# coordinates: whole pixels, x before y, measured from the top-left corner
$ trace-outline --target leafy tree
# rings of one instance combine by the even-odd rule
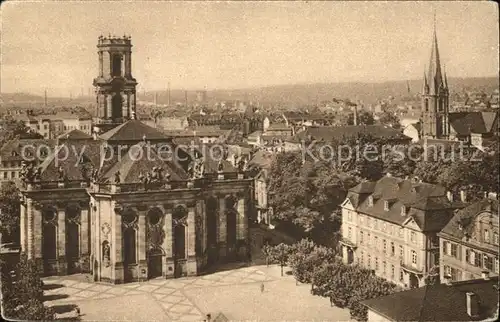
[[[498,142],[485,151],[479,151],[472,147],[466,147],[461,152],[459,149],[451,150],[446,150],[441,153],[432,153],[435,155],[429,155],[421,161],[416,164],[414,175],[418,177],[425,182],[440,184],[455,194],[462,190],[466,191],[469,200],[472,201],[482,198],[485,192],[491,192],[498,191],[499,177],[499,156]]]
[[[281,276],[283,276],[283,270],[287,263],[289,254],[290,254],[291,248],[290,246],[283,243],[277,244],[279,245],[269,247],[269,254],[270,262],[276,263],[280,265],[281,269]]]
[[[9,273],[3,272],[6,270],[2,268],[2,294],[4,295],[3,302],[4,315],[11,319],[34,321],[43,320],[54,320],[54,311],[43,304],[43,283],[40,278],[39,271],[34,260],[28,260],[26,254],[21,254],[20,261],[15,270],[15,278]],[[5,262],[3,268],[6,267]]]
[[[361,110],[359,111],[358,112],[358,118],[357,125],[372,125],[376,122],[375,121],[373,114],[370,112],[362,110]],[[354,113],[349,113],[347,119],[347,125],[354,125]]]
[[[8,182],[3,184],[0,190],[0,232],[5,240],[3,241],[19,242],[20,211],[20,196],[19,191],[16,186],[13,182]]]
[[[381,124],[389,126],[393,128],[397,129],[401,128],[400,120],[399,119],[396,115],[396,114],[390,111],[383,111],[380,116],[379,121]]]

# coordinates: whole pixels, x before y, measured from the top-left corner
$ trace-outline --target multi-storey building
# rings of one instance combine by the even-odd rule
[[[461,205],[451,201],[443,187],[415,181],[386,176],[377,181],[371,182],[364,182],[349,190],[348,195],[342,206],[342,233],[343,259],[348,264],[356,263],[363,267],[374,270],[375,274],[402,286],[409,287],[416,287],[424,284],[424,279],[433,267],[439,265],[439,244],[437,233],[443,228],[453,215],[453,210]]]
[[[22,168],[22,161],[37,161],[36,166],[43,161],[43,160],[55,146],[56,142],[55,140],[36,139],[15,139],[6,143],[0,150],[0,185],[10,181],[19,185],[20,181],[20,172]]]
[[[484,271],[488,271],[490,275],[499,275],[499,229],[498,200],[489,198],[484,199],[471,204],[457,212],[450,221],[439,234],[440,240],[440,269],[441,281],[446,276],[451,277],[451,281],[457,281],[473,279],[480,277]]]
[[[79,130],[90,135],[92,132],[92,119],[90,115],[85,115],[77,113],[62,111],[55,114],[47,114],[33,115],[30,109],[25,115],[19,115],[13,118],[22,122],[33,131],[39,133],[46,139],[54,139],[66,132],[73,130]]]

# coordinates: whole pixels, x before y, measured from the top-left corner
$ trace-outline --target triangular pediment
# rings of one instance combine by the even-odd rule
[[[355,209],[351,202],[349,198],[347,197],[343,202],[341,205],[341,207],[349,210],[355,210]]]
[[[419,231],[422,231],[421,226],[420,228],[418,224],[413,217],[409,217],[403,222],[403,226],[407,228]]]

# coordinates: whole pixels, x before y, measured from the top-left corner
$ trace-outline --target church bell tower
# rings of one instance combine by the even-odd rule
[[[422,137],[444,139],[448,138],[449,134],[449,121],[448,117],[449,111],[449,94],[446,74],[442,74],[435,24],[430,60],[427,71],[424,74],[421,102],[422,126]]]
[[[123,36],[122,38],[113,36],[106,37],[100,36],[98,40],[99,73],[98,77],[94,79],[93,83],[96,93],[97,117],[98,121],[97,127],[104,131],[126,121],[135,115],[136,105],[136,92],[137,80],[132,76],[131,67],[131,58],[132,50],[131,37]]]

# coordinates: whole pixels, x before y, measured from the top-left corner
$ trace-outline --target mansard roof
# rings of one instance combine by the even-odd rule
[[[347,197],[356,210],[369,216],[377,218],[401,225],[411,216],[423,231],[439,231],[448,221],[452,215],[452,211],[460,205],[451,203],[447,198],[445,188],[441,186],[393,177],[383,177],[377,181],[367,182],[363,182],[349,190]],[[370,205],[369,199],[370,195],[374,204]],[[387,202],[390,209],[386,210],[386,202]]]

